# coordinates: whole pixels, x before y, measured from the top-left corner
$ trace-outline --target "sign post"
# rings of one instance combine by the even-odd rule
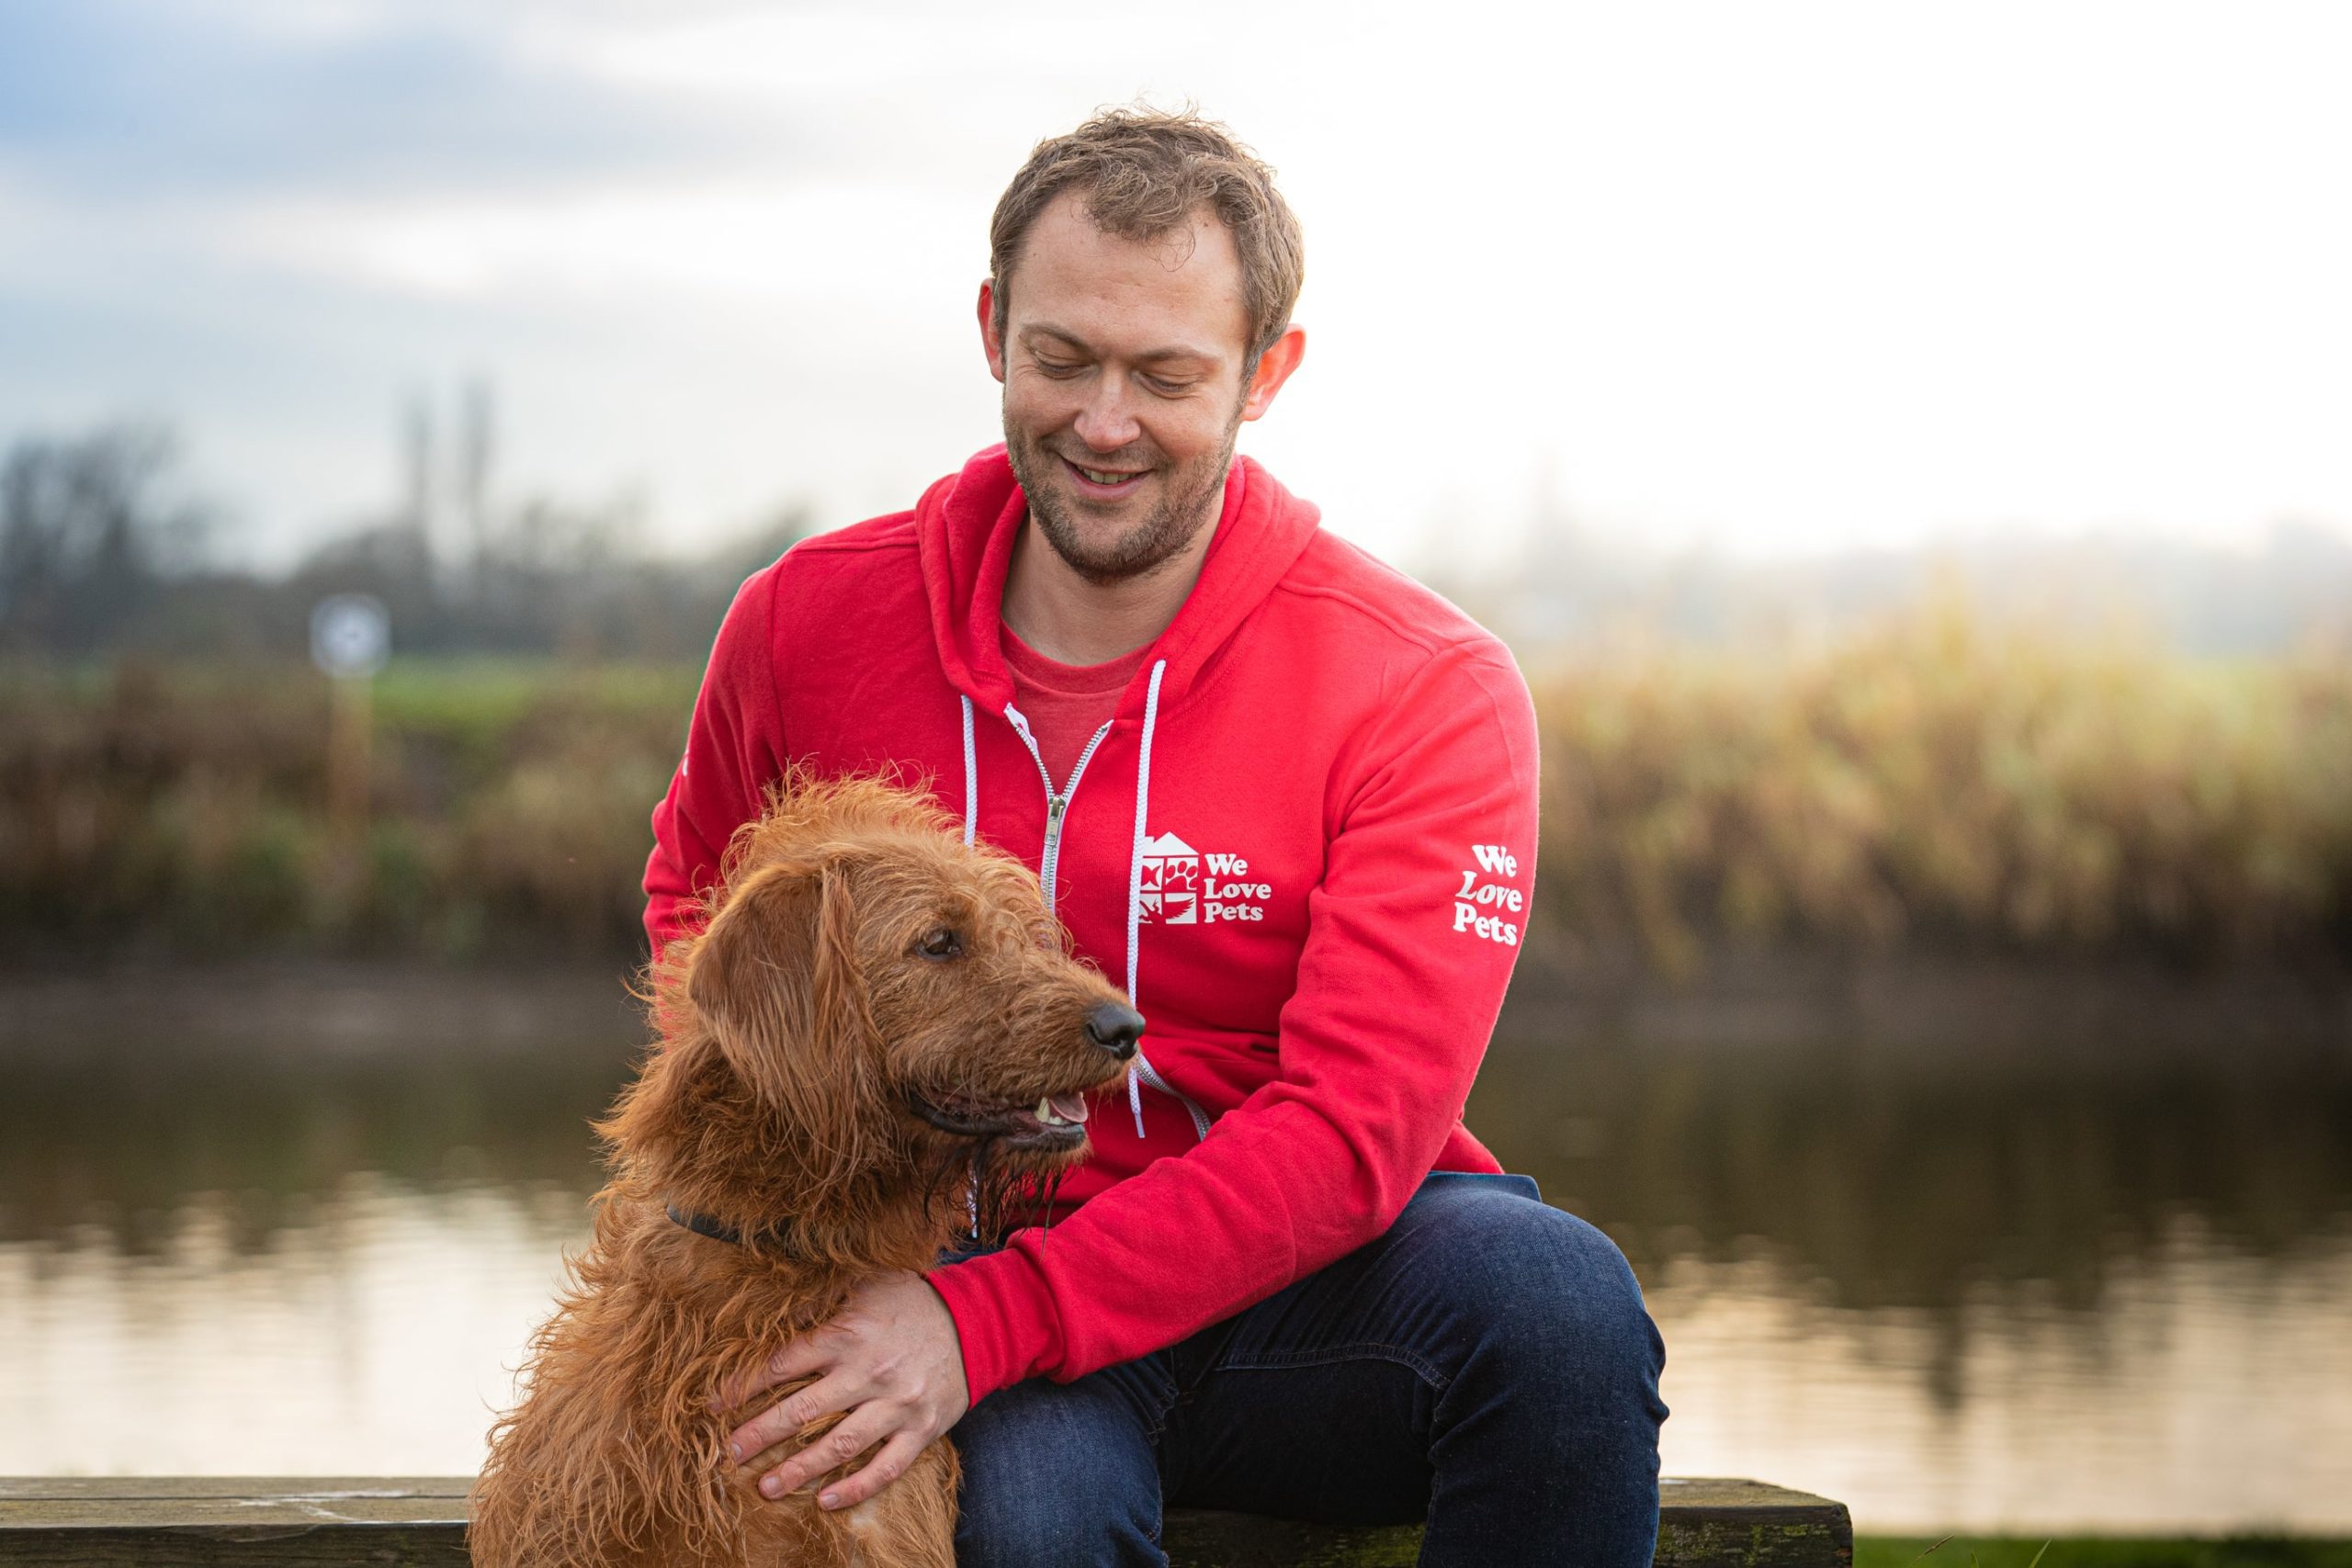
[[[356,839],[368,816],[372,731],[372,679],[382,668],[390,653],[389,615],[383,604],[373,595],[343,592],[320,601],[310,619],[313,664],[331,680],[328,789],[331,816],[344,835]]]

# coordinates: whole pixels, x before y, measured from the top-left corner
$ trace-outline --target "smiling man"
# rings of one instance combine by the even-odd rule
[[[1648,1563],[1655,1538],[1661,1348],[1628,1267],[1607,1239],[1506,1174],[1460,1122],[1527,920],[1535,841],[1538,752],[1530,700],[1508,652],[1456,609],[1320,529],[1318,514],[1234,447],[1302,362],[1300,231],[1264,165],[1199,118],[1114,110],[1037,148],[998,204],[978,318],[989,369],[1002,383],[1004,438],[898,513],[804,542],[745,584],[720,631],[647,871],[648,928],[657,946],[674,934],[729,838],[789,764],[928,778],[976,834],[1035,866],[1078,950],[1124,984],[1149,1022],[1124,1093],[1086,1107],[1094,1154],[1061,1191],[1053,1221],[932,1273],[883,1280],[769,1362],[764,1385],[814,1378],[730,1439],[747,1456],[814,1418],[846,1412],[833,1432],[766,1478],[775,1496],[867,1455],[820,1503],[854,1506],[952,1426],[966,1465],[957,1553],[963,1564],[1156,1563],[1162,1507],[1176,1502],[1361,1523],[1427,1518],[1424,1563]],[[1411,431],[1367,432],[1363,462]]]

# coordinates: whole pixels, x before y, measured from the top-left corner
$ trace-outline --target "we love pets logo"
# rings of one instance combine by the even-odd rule
[[[1171,831],[1146,840],[1141,858],[1140,922],[1178,925],[1262,920],[1272,890],[1269,883],[1250,880],[1247,859],[1234,854],[1198,852]]]
[[[1524,908],[1524,895],[1520,889],[1496,878],[1515,879],[1520,870],[1516,857],[1499,845],[1476,844],[1469,847],[1475,864],[1463,870],[1461,886],[1454,891],[1451,930],[1515,947],[1520,944],[1520,922]],[[1491,880],[1479,881],[1482,873]]]

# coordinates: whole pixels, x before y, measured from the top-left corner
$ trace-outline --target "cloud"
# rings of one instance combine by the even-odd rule
[[[1223,116],[1273,160],[1309,233],[1308,369],[1248,440],[1351,537],[1398,540],[1424,515],[1518,516],[1539,479],[1583,518],[1771,548],[1894,536],[1991,517],[2190,521],[2346,512],[2352,231],[2338,211],[2352,118],[2330,72],[2350,36],[2340,6],[2193,18],[2122,4],[1922,13],[1861,5],[1524,7],[1497,0],[1439,8],[1201,0],[1183,19],[1056,0],[985,6],[888,0],[0,0],[0,433],[131,407],[173,414],[288,527],[370,503],[387,481],[386,409],[409,388],[496,377],[517,479],[570,491],[643,477],[681,518],[722,520],[775,493],[831,488],[841,508],[893,505],[995,426],[969,313],[994,196],[1035,139],[1140,91]]]
[[[699,115],[690,98],[642,91],[531,48],[528,32],[494,7],[437,14],[432,6],[328,6],[306,18],[268,4],[161,6],[130,0],[0,0],[0,159],[21,177],[98,199],[212,195],[356,194],[528,188],[713,161],[742,149],[741,130]]]

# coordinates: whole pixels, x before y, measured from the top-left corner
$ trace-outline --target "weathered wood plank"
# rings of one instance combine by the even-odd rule
[[[0,1563],[53,1568],[112,1568],[135,1563],[165,1568],[268,1568],[296,1564],[430,1564],[436,1568],[462,1568],[467,1560],[463,1540],[468,1478],[0,1478]]]
[[[224,1498],[260,1502],[277,1498],[313,1500],[333,1497],[464,1499],[471,1485],[471,1477],[280,1477],[218,1476],[179,1477],[62,1476],[59,1477],[0,1477],[0,1503],[86,1498],[130,1500]]]
[[[280,1564],[419,1564],[463,1568],[466,1478],[0,1478],[0,1563],[79,1568],[140,1563],[166,1568],[274,1568]],[[1657,1563],[1662,1568],[1848,1568],[1851,1559],[1851,1524],[1842,1504],[1747,1481],[1690,1479],[1665,1483]],[[1209,1510],[1174,1509],[1167,1517],[1165,1541],[1173,1568],[1389,1568],[1416,1561],[1419,1527],[1347,1528],[1310,1525]]]
[[[1849,1568],[1853,1551],[1850,1518],[1843,1504],[1743,1479],[1690,1478],[1664,1481],[1656,1568]],[[1421,1532],[1419,1527],[1356,1528],[1317,1526],[1209,1510],[1174,1509],[1165,1522],[1164,1543],[1174,1568],[1408,1568],[1417,1561]]]
[[[36,1568],[282,1568],[381,1565],[385,1568],[465,1568],[468,1561],[461,1525],[423,1527],[388,1526],[230,1536],[194,1534],[177,1529],[0,1530],[0,1562]]]
[[[201,1531],[311,1529],[321,1526],[465,1524],[463,1500],[333,1496],[242,1500],[229,1497],[147,1499],[64,1499],[38,1503],[0,1503],[0,1534],[37,1523],[58,1529],[144,1528]]]
[[[1828,1499],[1749,1482],[1724,1479],[1669,1481],[1662,1483],[1660,1529],[1653,1568],[1850,1568],[1853,1548],[1851,1519],[1845,1506]]]

